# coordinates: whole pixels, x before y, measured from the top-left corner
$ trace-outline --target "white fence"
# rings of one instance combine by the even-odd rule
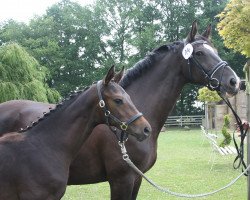
[[[205,115],[194,115],[190,116],[169,116],[166,122],[165,123],[166,128],[168,126],[197,126],[202,125],[202,121],[205,119]]]

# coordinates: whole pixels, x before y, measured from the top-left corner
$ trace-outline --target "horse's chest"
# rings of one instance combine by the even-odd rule
[[[138,147],[137,150],[133,152],[129,152],[129,155],[133,161],[141,170],[146,171],[150,169],[154,164],[156,160],[157,156],[156,146],[152,144],[148,144],[146,145],[141,145],[139,149]]]

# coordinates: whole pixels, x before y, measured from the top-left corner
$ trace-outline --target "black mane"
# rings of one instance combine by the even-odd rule
[[[165,45],[163,45],[155,49],[151,52],[147,54],[145,58],[142,59],[138,62],[131,68],[128,70],[126,74],[122,79],[119,84],[124,88],[128,87],[131,83],[132,82],[139,77],[144,73],[154,66],[155,62],[162,58],[165,54],[165,53],[170,51],[171,50],[176,51],[176,46],[184,42],[178,41]]]

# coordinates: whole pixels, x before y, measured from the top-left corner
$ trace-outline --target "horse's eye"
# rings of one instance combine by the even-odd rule
[[[196,54],[195,55],[199,56],[203,55],[203,52],[202,51],[198,51],[194,53]]]
[[[114,99],[114,102],[118,105],[124,104],[122,103],[124,102],[120,99]]]

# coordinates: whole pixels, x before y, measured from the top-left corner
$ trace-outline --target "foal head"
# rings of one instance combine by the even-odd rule
[[[206,29],[201,35],[197,33],[197,22],[193,22],[191,30],[188,35],[184,43],[184,47],[182,50],[182,55],[186,61],[184,72],[187,76],[186,77],[192,82],[201,84],[206,85],[213,90],[217,90],[221,95],[226,96],[231,96],[236,95],[239,89],[240,79],[233,70],[229,67],[228,63],[222,60],[219,56],[217,50],[213,46],[209,38],[211,31],[211,24]]]
[[[99,105],[102,111],[100,113],[101,116],[106,119],[106,123],[108,123],[108,125],[115,126],[131,135],[136,136],[137,140],[141,141],[147,138],[151,133],[151,127],[148,122],[136,108],[132,102],[129,95],[125,91],[122,87],[117,84],[123,76],[123,69],[117,74],[115,74],[114,67],[111,67],[104,80],[98,82],[97,85],[99,100]]]

